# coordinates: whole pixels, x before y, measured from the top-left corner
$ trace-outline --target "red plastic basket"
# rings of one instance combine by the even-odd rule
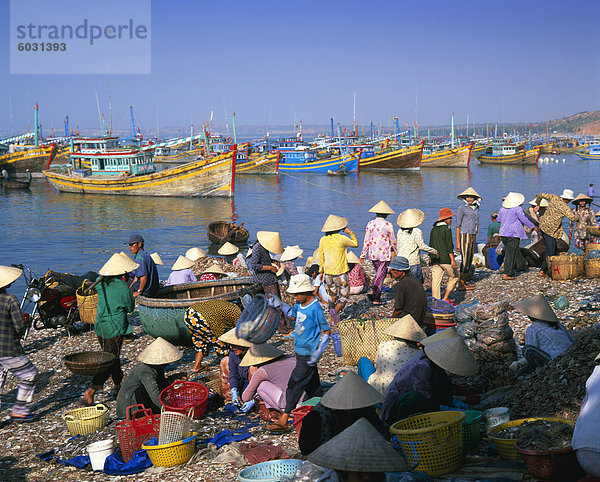
[[[308,406],[304,405],[292,410],[292,415],[294,416],[294,420],[293,425],[296,427],[297,437],[299,437],[300,432],[302,425],[303,418],[310,412],[313,410],[314,406]]]
[[[117,436],[124,462],[128,462],[136,451],[140,449],[143,443],[153,437],[158,437],[160,425],[160,414],[154,415],[150,409],[146,409],[143,404],[126,407],[126,420],[116,423],[116,430]]]
[[[204,385],[196,382],[184,381],[177,381],[163,390],[160,394],[159,400],[166,410],[181,413],[187,416],[190,408],[193,408],[191,418],[195,420],[201,419],[204,415],[206,409],[209,392],[208,388]]]

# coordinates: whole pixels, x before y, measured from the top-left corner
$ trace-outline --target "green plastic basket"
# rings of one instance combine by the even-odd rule
[[[482,414],[482,412],[473,410],[465,411],[465,418],[462,425],[463,433],[463,448],[465,452],[473,449],[478,446],[480,439],[480,429]]]

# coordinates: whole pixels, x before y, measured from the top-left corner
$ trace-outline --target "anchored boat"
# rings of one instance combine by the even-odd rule
[[[600,144],[593,144],[589,146],[589,149],[584,153],[577,153],[578,156],[583,160],[600,160]]]
[[[485,153],[480,155],[478,159],[480,163],[485,164],[508,165],[535,165],[536,167],[542,146],[538,146],[534,148],[527,149],[524,144],[497,143],[486,147]]]
[[[174,285],[159,289],[156,297],[152,298],[141,296],[137,297],[139,309],[140,320],[145,332],[156,338],[161,337],[176,345],[185,346],[192,346],[192,341],[184,320],[184,316],[186,309],[196,303],[216,298],[232,302],[239,299],[246,294],[253,295],[261,291],[261,286],[253,282],[251,277],[239,278]]]
[[[440,146],[424,146],[423,155],[421,161],[421,168],[445,167],[460,168],[468,168],[470,162],[471,152],[474,144],[472,143],[469,145],[460,147]]]
[[[409,169],[419,169],[421,164],[424,142],[418,145],[405,148],[390,148],[374,152],[372,156],[363,158],[360,164],[361,170],[386,170]]]
[[[149,146],[144,148],[118,148],[118,137],[103,137],[101,138],[81,138],[73,140],[74,148],[70,160],[72,165],[64,172],[46,170],[42,172],[58,191],[91,194],[131,195],[142,196],[215,196],[232,197],[234,188],[235,162],[236,148],[207,160],[198,160],[157,172],[153,160],[153,148]],[[87,161],[91,167],[85,168]]]

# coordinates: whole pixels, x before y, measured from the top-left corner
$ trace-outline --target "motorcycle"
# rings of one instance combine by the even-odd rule
[[[36,276],[29,268],[21,264],[12,264],[12,266],[21,269],[26,283],[26,288],[20,306],[26,325],[26,331],[21,339],[25,340],[31,328],[38,330],[46,329],[71,328],[79,319],[76,294],[76,283],[88,276],[78,277],[70,275],[64,275],[50,271],[45,275],[41,277]],[[65,277],[70,277],[71,284],[65,283]]]

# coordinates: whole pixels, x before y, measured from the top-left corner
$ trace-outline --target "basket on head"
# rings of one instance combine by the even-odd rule
[[[85,407],[68,411],[63,417],[67,425],[68,429],[72,436],[81,435],[89,435],[106,426],[106,422],[108,407],[103,404],[99,404],[89,407]]]
[[[126,407],[126,420],[116,423],[116,432],[119,445],[124,462],[127,463],[132,457],[135,452],[149,439],[154,437],[158,437],[160,428],[160,414],[153,415],[151,410],[145,408],[143,404]]]
[[[202,418],[205,412],[209,393],[208,387],[200,383],[187,381],[176,381],[161,392],[159,398],[160,403],[166,410],[183,414],[188,416],[190,408],[194,409],[190,415],[193,420],[198,420]]]
[[[97,312],[98,299],[98,295],[95,289],[93,289],[88,293],[84,293],[85,289],[85,284],[76,290],[76,297],[80,320],[86,324],[94,325]]]
[[[265,462],[253,465],[241,470],[238,475],[238,480],[241,482],[254,482],[258,481],[263,482],[276,482],[282,480],[283,477],[290,477],[294,475],[299,465],[303,461],[295,459],[284,459]]]
[[[189,461],[194,454],[195,446],[195,440],[198,435],[194,432],[187,438],[170,444],[154,445],[143,444],[142,449],[146,450],[153,465],[159,467],[172,467],[183,464]]]
[[[188,415],[177,412],[165,411],[163,407],[161,413],[159,435],[158,444],[168,444],[187,438],[190,434],[191,430],[191,419],[190,417],[193,411],[193,408],[189,408]]]
[[[97,375],[109,371],[115,359],[115,355],[111,353],[99,351],[86,351],[68,354],[63,357],[63,361],[66,367],[72,372],[78,375]]]
[[[261,344],[267,342],[275,333],[279,324],[281,315],[281,311],[274,308],[268,305],[266,297],[261,294],[257,294],[252,300],[242,313],[236,325],[236,336],[255,344]]]
[[[465,413],[456,411],[446,411],[442,412],[432,412],[410,417],[395,423],[390,427],[390,432],[396,435],[405,458],[411,468],[420,471],[425,472],[430,476],[437,476],[453,471],[461,465],[463,453],[462,437],[463,433],[462,423],[465,418]]]

